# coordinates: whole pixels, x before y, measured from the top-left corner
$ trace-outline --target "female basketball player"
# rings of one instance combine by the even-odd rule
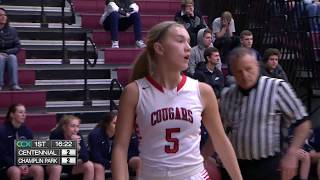
[[[132,82],[125,88],[120,100],[120,107],[116,129],[115,142],[112,157],[112,175],[114,179],[121,180],[128,180],[127,158],[126,157],[131,133],[131,129],[135,126],[140,140],[139,144],[140,156],[142,160],[141,180],[157,179],[188,180],[210,179],[203,165],[203,158],[200,153],[200,130],[201,120],[203,120],[216,149],[232,179],[242,179],[234,151],[225,133],[220,119],[216,97],[211,87],[180,74],[188,67],[188,60],[190,55],[189,36],[184,27],[174,22],[167,21],[154,26],[150,31],[147,41],[147,46],[137,60],[133,69]]]

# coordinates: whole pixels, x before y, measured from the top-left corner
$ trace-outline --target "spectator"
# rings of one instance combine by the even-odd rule
[[[24,105],[20,104],[14,104],[9,107],[4,124],[0,128],[0,167],[4,167],[6,174],[10,180],[20,180],[22,176],[30,176],[34,178],[34,180],[44,180],[44,171],[42,166],[36,165],[27,166],[25,165],[15,165],[14,158],[15,151],[14,146],[15,148],[14,140],[25,139],[33,139],[33,135],[32,130],[25,125],[26,113],[26,109]]]
[[[179,23],[184,25],[188,32],[190,37],[190,43],[191,47],[193,47],[197,45],[197,35],[199,30],[205,28],[207,28],[207,25],[200,12],[194,10],[194,1],[192,0],[182,0],[181,6],[181,10],[175,14],[175,21]]]
[[[264,52],[263,59],[261,65],[261,74],[265,76],[281,79],[286,80],[284,81],[288,82],[288,80],[287,76],[285,72],[279,63],[280,53],[281,52],[277,49],[273,48],[269,48]]]
[[[110,30],[112,42],[112,48],[119,48],[118,31],[123,31],[127,30],[132,24],[134,27],[134,34],[136,42],[135,44],[137,48],[142,48],[146,47],[142,39],[141,30],[141,23],[139,10],[139,6],[131,0],[106,0],[105,10],[100,19],[100,23],[104,28],[107,32],[108,31]]]
[[[298,152],[299,168],[299,174],[300,180],[308,180],[310,170],[311,162],[310,156],[309,153],[310,152],[312,147],[307,143],[306,143],[300,148],[299,148]],[[293,133],[294,135],[294,127],[290,126],[288,130],[288,144],[292,143],[292,139],[294,138]]]
[[[208,131],[210,136],[223,163],[234,180],[242,180],[241,174],[231,145],[223,130],[219,114],[217,101],[212,89],[209,85],[205,84],[181,74],[182,71],[187,69],[188,65],[188,60],[190,52],[189,35],[185,28],[180,24],[170,21],[164,21],[154,26],[149,32],[147,46],[137,59],[133,69],[132,78],[132,82],[127,85],[120,99],[119,115],[116,130],[115,140],[112,157],[112,173],[114,179],[128,179],[127,171],[127,151],[132,129],[136,127],[139,133],[139,144],[140,156],[142,160],[141,179],[156,179],[160,180],[175,179],[208,179],[208,175],[203,164],[203,158],[200,153],[200,126],[202,121]]]
[[[88,143],[90,150],[90,159],[93,161],[94,167],[95,180],[100,180],[105,179],[105,169],[110,169],[111,165],[111,158],[113,138],[115,131],[116,121],[117,117],[115,113],[108,113],[104,120],[100,121],[98,125],[91,131],[88,137]],[[129,147],[128,160],[129,167],[130,167],[135,171],[137,176],[139,176],[141,160],[138,156],[137,147],[137,139],[132,137],[132,142],[129,144],[134,146]]]
[[[195,72],[195,69],[198,63],[200,62],[204,62],[205,60],[203,54],[206,48],[211,47],[213,47],[212,42],[212,38],[211,31],[208,29],[202,29],[200,30],[199,30],[197,38],[198,44],[194,47],[191,50],[189,61],[189,63],[187,73],[191,76],[193,76]],[[217,65],[217,68],[221,70],[221,64],[220,59]]]
[[[312,165],[315,165],[316,167],[318,179],[320,179],[320,128],[318,127],[319,128],[315,128],[311,136],[308,141],[309,145],[313,148],[312,149],[309,154],[310,154],[311,161]]]
[[[216,67],[217,65],[220,61],[220,55],[218,49],[213,47],[207,47],[204,52],[204,56],[205,62],[202,62],[198,63],[194,76],[194,78],[199,80],[200,82],[204,82],[210,85],[213,89],[217,98],[220,98],[220,93],[222,90],[224,86],[224,77],[222,72]]]
[[[320,16],[320,4],[319,0],[304,0],[305,6],[306,4],[306,9],[308,13],[309,16],[312,17],[316,16]]]
[[[115,129],[116,121],[116,114],[112,113],[109,113],[103,120],[99,122],[97,126],[89,133],[88,138],[89,151],[90,155],[90,160],[93,162],[94,166],[94,172],[95,180],[104,179],[105,179],[105,169],[110,169],[111,165],[111,153],[114,133]]]
[[[130,170],[135,172],[135,176],[134,180],[138,180],[141,174],[142,161],[140,157],[139,156],[139,145],[138,136],[136,136],[135,134],[131,136],[131,140],[130,141],[128,151],[128,165]]]
[[[231,69],[237,83],[222,91],[220,101],[220,109],[222,120],[228,133],[230,139],[235,149],[242,175],[245,180],[268,180],[275,179],[279,180],[280,178],[288,180],[295,176],[298,162],[298,151],[308,136],[311,124],[308,119],[308,115],[302,103],[296,96],[289,84],[282,80],[259,75],[259,66],[255,56],[252,51],[246,48],[240,47],[231,51],[229,57]],[[294,137],[291,144],[283,156],[281,155],[280,134],[280,129],[286,124],[294,124]],[[281,176],[279,169],[281,169]]]
[[[59,180],[62,172],[69,174],[83,174],[83,180],[94,180],[94,172],[93,163],[89,159],[89,154],[87,148],[81,135],[79,132],[80,120],[79,118],[72,115],[64,115],[60,120],[56,127],[51,133],[49,138],[52,140],[77,140],[78,156],[77,165],[73,166],[67,165],[47,165],[46,169],[49,176],[49,180]]]
[[[240,34],[240,43],[242,47],[248,48],[252,50],[253,50],[256,55],[257,60],[260,61],[262,60],[261,56],[259,52],[253,48],[252,47],[254,41],[253,40],[253,35],[251,31],[247,30],[243,30]]]
[[[234,36],[235,30],[235,24],[232,15],[229,11],[226,11],[222,13],[221,17],[216,18],[212,23],[213,42],[214,47],[218,48],[220,50],[222,57],[222,62],[224,63],[228,52],[233,48],[237,46],[237,40]]]
[[[20,42],[16,31],[15,28],[9,26],[9,24],[5,9],[4,8],[0,8],[0,40],[1,38],[0,47],[0,89],[1,91],[4,85],[4,74],[6,63],[7,65],[11,90],[22,90],[22,89],[18,84],[18,64],[16,55],[18,52],[20,48]]]

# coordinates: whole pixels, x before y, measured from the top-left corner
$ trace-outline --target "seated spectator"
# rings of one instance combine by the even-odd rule
[[[73,166],[67,165],[47,165],[46,169],[49,176],[49,180],[59,180],[62,172],[69,174],[83,174],[83,180],[94,180],[94,172],[93,163],[89,159],[89,154],[87,148],[81,135],[79,132],[80,120],[79,118],[72,115],[64,115],[60,120],[56,128],[54,128],[49,137],[52,140],[77,140],[78,156],[77,165]]]
[[[139,144],[138,137],[136,135],[132,135],[131,138],[129,145],[128,154],[128,162],[129,170],[135,172],[135,178],[133,179],[138,180],[139,176],[140,178],[141,171],[142,161],[140,157],[139,156],[139,149],[138,151]]]
[[[306,9],[308,13],[308,16],[312,17],[315,16],[320,16],[320,1],[318,0],[304,0],[305,6],[306,4]]]
[[[222,62],[224,63],[226,57],[228,52],[232,49],[237,46],[238,42],[238,39],[234,36],[235,30],[235,24],[231,13],[227,11],[226,11],[222,13],[221,17],[216,18],[212,23],[213,42],[214,47],[218,48],[220,50],[222,57]]]
[[[33,134],[31,129],[27,127],[24,123],[26,118],[26,109],[24,105],[20,104],[14,104],[9,107],[4,124],[0,128],[0,167],[4,167],[6,174],[10,180],[19,180],[23,177],[27,176],[33,177],[34,180],[44,180],[44,171],[42,166],[36,165],[26,166],[28,165],[15,165],[14,158],[15,151],[14,146],[14,140],[23,139],[33,139]]]
[[[194,8],[194,4],[193,0],[182,0],[181,6],[181,10],[175,14],[175,21],[179,23],[184,25],[188,32],[190,37],[190,43],[191,47],[195,47],[193,46],[197,45],[197,35],[199,30],[207,27],[207,25],[200,12],[195,11]]]
[[[316,166],[317,174],[319,180],[320,178],[320,128],[318,127],[319,128],[315,128],[311,136],[308,141],[309,145],[313,148],[312,149],[309,154],[311,159],[311,164]]]
[[[218,49],[213,47],[210,47],[206,49],[205,48],[204,55],[205,62],[200,62],[197,66],[194,76],[194,78],[199,80],[200,82],[204,82],[210,85],[213,89],[217,98],[219,98],[222,90],[224,86],[224,78],[223,74],[216,66],[219,62],[220,61],[220,57]]]
[[[113,113],[109,113],[103,120],[99,122],[97,126],[89,133],[88,138],[88,143],[90,156],[90,160],[93,162],[94,166],[94,172],[95,176],[94,179],[97,180],[101,179],[105,179],[105,169],[110,169],[111,167],[111,157],[113,138],[115,130],[116,120],[116,115]]]
[[[110,169],[111,165],[111,158],[112,150],[113,136],[114,136],[117,117],[115,113],[108,113],[106,117],[101,121],[99,123],[90,133],[88,137],[88,143],[90,151],[90,160],[92,160],[94,165],[95,180],[100,180],[105,179],[105,169]],[[138,149],[138,143],[137,138],[133,138],[135,137],[134,135],[130,143],[128,155],[128,162],[129,168],[132,168],[136,173],[137,178],[140,174],[141,161],[139,157]]]
[[[306,142],[298,151],[299,169],[299,174],[300,180],[308,180],[310,170],[311,162],[309,152],[310,152],[312,147],[307,143]],[[288,142],[289,144],[292,143],[293,137],[294,131],[293,133],[294,127],[295,126],[290,126],[288,130]]]
[[[288,80],[287,76],[285,72],[279,63],[280,53],[281,52],[277,49],[273,48],[269,48],[264,52],[263,59],[261,65],[261,73],[262,75],[271,77],[286,80],[284,81],[288,82]]]
[[[213,47],[212,42],[212,38],[211,31],[208,29],[202,29],[198,31],[197,42],[198,42],[197,46],[193,47],[191,50],[188,67],[187,71],[188,75],[193,76],[196,67],[199,62],[204,62],[205,60],[204,56],[203,55],[205,49],[209,47]],[[221,62],[219,61],[217,65],[218,69],[222,70],[221,69]]]
[[[260,61],[261,61],[262,58],[259,52],[253,48],[252,49],[253,41],[253,35],[251,31],[247,30],[243,30],[240,34],[240,43],[242,47],[245,47],[253,50],[256,55],[257,60]]]
[[[141,23],[138,5],[131,0],[106,0],[106,4],[104,12],[101,17],[100,19],[100,23],[104,28],[107,32],[108,31],[110,30],[112,42],[112,48],[119,48],[118,31],[123,31],[127,30],[132,24],[134,27],[134,34],[136,42],[135,45],[139,48],[143,48],[146,46],[143,41],[142,39],[141,30]]]
[[[1,41],[0,46],[0,89],[1,91],[4,85],[4,77],[5,67],[7,63],[7,69],[9,76],[10,81],[9,83],[11,90],[22,90],[18,83],[18,64],[16,55],[18,52],[20,48],[20,42],[16,31],[15,28],[9,26],[8,18],[7,18],[5,9],[1,8],[0,9],[0,37]]]

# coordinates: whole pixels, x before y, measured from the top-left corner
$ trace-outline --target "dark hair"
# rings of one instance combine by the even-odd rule
[[[243,47],[239,47],[235,48],[231,51],[229,52],[228,59],[229,66],[232,67],[232,64],[239,59],[245,56],[246,55],[251,55],[255,57],[254,53],[251,49]]]
[[[12,120],[10,115],[12,114],[10,113],[15,113],[17,109],[18,106],[24,106],[24,105],[20,103],[15,103],[17,104],[11,104],[13,105],[9,106],[7,113],[6,112],[5,122],[10,122]]]
[[[263,55],[263,59],[262,59],[264,63],[267,62],[270,56],[274,55],[278,56],[279,59],[280,55],[280,51],[278,49],[274,48],[269,48],[265,50]]]
[[[248,30],[243,30],[240,34],[240,39],[244,38],[244,36],[253,36],[252,32]]]
[[[101,127],[99,128],[106,130],[104,129],[108,128],[115,116],[117,116],[117,113],[113,112],[109,112],[108,114],[107,112],[105,116],[104,116],[103,120],[102,120],[98,123],[96,127]]]
[[[7,17],[7,21],[4,27],[5,27],[9,26],[9,20],[8,15]],[[0,7],[0,10],[4,11],[6,15],[7,15],[7,12],[4,8]]]
[[[219,52],[219,50],[217,48],[213,47],[209,47],[205,49],[204,52],[204,57],[206,64],[208,61],[207,57],[212,55],[213,52]]]

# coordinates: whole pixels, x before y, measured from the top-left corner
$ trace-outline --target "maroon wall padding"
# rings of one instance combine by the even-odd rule
[[[20,69],[19,71],[18,69],[19,84],[22,85],[33,85],[35,82],[35,72],[34,70],[30,70]],[[5,73],[5,85],[8,85],[9,83],[9,78],[7,73]]]
[[[32,91],[34,92],[28,91],[4,91],[0,92],[0,97],[1,101],[0,102],[0,108],[6,108],[11,104],[17,103],[21,103],[23,104],[27,107],[40,107],[44,108],[46,104],[46,92],[42,91]]]
[[[126,68],[119,68],[118,70],[117,68],[117,73],[118,81],[124,86],[128,84],[132,69]]]
[[[135,59],[142,50],[143,49],[135,48],[106,48],[104,52],[105,53],[104,58],[105,56],[105,64],[129,64],[133,63]]]
[[[138,6],[139,4],[139,9],[142,15],[143,14],[173,14],[173,15],[178,11],[180,10],[180,1],[175,2],[171,1],[159,0],[156,0],[152,1],[145,1],[137,2]]]
[[[20,64],[25,64],[26,54],[26,52],[24,48],[21,48],[17,55],[19,65]]]
[[[110,46],[111,44],[111,37],[110,32],[107,32],[103,30],[97,30],[93,32],[93,41],[98,45],[106,45]],[[119,32],[119,43],[120,47],[125,46],[135,46],[135,42],[134,33],[131,31],[127,31],[125,32]],[[142,34],[143,40],[146,36],[147,32],[143,30]]]
[[[12,103],[12,99],[11,94],[10,92],[2,92],[4,91],[0,92],[0,107],[4,108],[2,107],[6,108]]]
[[[75,10],[76,12],[89,13],[100,13],[102,14],[104,10],[104,1],[98,1],[90,0],[92,1],[84,0],[76,0],[74,4],[75,6]]]
[[[56,123],[56,115],[54,114],[44,114],[38,115],[36,114],[32,115],[27,115],[26,124],[35,132],[50,132],[51,129],[55,127]]]
[[[28,127],[32,129],[33,132],[50,132],[51,129],[55,127],[56,123],[56,115],[54,114],[27,114],[27,117],[25,122]],[[5,116],[0,116],[0,124],[2,124],[4,122]]]
[[[24,85],[33,85],[35,84],[36,74],[35,76],[35,71],[33,70],[19,70],[19,84]]]

